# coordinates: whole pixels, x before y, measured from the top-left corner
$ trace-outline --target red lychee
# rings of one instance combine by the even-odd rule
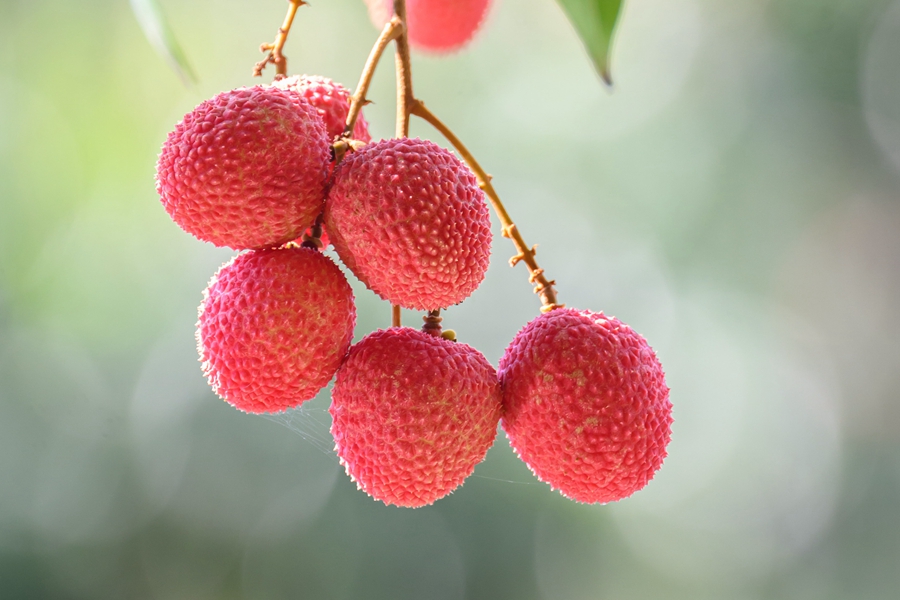
[[[500,389],[496,372],[481,353],[465,344],[449,341],[409,327],[375,331],[353,346],[338,373],[332,393],[332,430],[337,452],[349,476],[368,494],[384,503],[407,507],[418,507],[430,504],[456,489],[485,456],[495,437],[501,410]]]
[[[585,503],[604,503],[621,499],[644,487],[662,464],[670,438],[671,406],[662,368],[654,352],[642,337],[617,319],[598,313],[556,308],[527,324],[515,337],[500,361],[499,375],[504,391],[504,414],[502,423],[513,448],[537,476],[567,497]]]
[[[490,6],[490,0],[406,0],[409,43],[419,49],[439,53],[455,51],[470,41],[483,22]],[[387,23],[393,13],[393,0],[365,0],[368,7],[371,20],[376,27],[381,28]]]
[[[328,138],[331,142],[343,132],[350,106],[350,91],[342,85],[324,77],[318,76],[302,75],[288,77],[275,81],[272,85],[279,88],[293,91],[308,101],[312,106],[316,108],[325,125]],[[366,121],[361,111],[353,131],[353,138],[368,143],[371,139]]]
[[[212,279],[200,307],[197,335],[203,370],[215,392],[240,410],[253,413],[283,411],[314,397],[328,382],[337,370],[349,349],[355,322],[355,309],[352,291],[345,277],[333,261],[315,250],[290,246],[284,248],[245,252],[223,265]]]
[[[491,239],[490,219],[483,195],[472,172],[453,154],[431,142],[418,139],[399,138],[379,141],[347,155],[335,170],[334,180],[326,203],[325,222],[331,241],[340,257],[361,281],[385,300],[411,309],[428,310],[446,307],[460,302],[470,295],[482,281],[489,263]]]
[[[157,188],[166,211],[185,230],[202,240],[237,249],[265,248],[280,245],[296,238],[311,225],[322,209],[330,160],[330,148],[324,125],[315,108],[296,94],[269,86],[258,86],[224,92],[202,103],[185,117],[168,136],[157,163]]]

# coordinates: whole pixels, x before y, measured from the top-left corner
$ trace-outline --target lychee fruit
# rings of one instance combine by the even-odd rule
[[[338,373],[332,392],[332,432],[340,459],[350,477],[370,496],[385,503],[406,507],[418,507],[430,504],[456,489],[485,456],[495,437],[501,410],[501,394],[496,372],[482,354],[466,344],[450,341],[412,328],[393,328],[375,331],[353,346]]]
[[[317,110],[325,125],[328,138],[331,142],[343,132],[350,107],[351,92],[342,85],[328,78],[320,76],[301,75],[288,77],[276,81],[271,85],[275,87],[295,92],[305,99]],[[352,138],[368,143],[371,139],[366,121],[360,111],[353,132]]]
[[[410,44],[416,48],[437,53],[445,53],[459,49],[471,40],[484,21],[490,5],[490,0],[406,0],[408,33]],[[376,27],[382,28],[393,14],[393,0],[365,0],[371,20]]]
[[[243,252],[221,267],[209,284],[199,309],[197,336],[203,371],[214,391],[222,398],[242,411],[256,413],[284,411],[314,397],[332,378],[349,350],[355,322],[355,309],[352,291],[344,275],[332,260],[311,248],[289,247]]]
[[[202,103],[186,116],[167,137],[157,164],[156,186],[166,211],[184,230],[204,241],[237,249],[256,249],[276,246],[295,239],[312,223],[322,210],[330,161],[330,146],[322,120],[315,108],[297,94],[269,86],[258,86],[224,92]]]
[[[490,219],[483,195],[472,172],[453,154],[431,142],[418,139],[399,138],[376,142],[346,156],[336,169],[326,205],[325,222],[331,241],[342,260],[364,284],[386,300],[409,309],[428,310],[446,307],[461,302],[475,290],[483,279],[489,263],[491,239]]]
[[[562,308],[553,310],[531,321],[515,336],[501,360],[498,373],[503,387],[504,409],[502,424],[513,448],[540,480],[548,483],[568,498],[585,503],[605,503],[625,498],[646,485],[662,464],[670,438],[671,406],[662,368],[653,350],[641,336],[615,318],[599,313]]]

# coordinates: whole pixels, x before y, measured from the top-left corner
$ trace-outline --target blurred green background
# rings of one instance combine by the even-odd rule
[[[219,91],[248,84],[259,43],[271,40],[284,15],[285,1],[166,1],[162,4],[200,80],[187,89],[147,43],[126,1],[3,0],[0,4],[0,598],[315,599],[890,599],[900,595],[900,45],[900,1],[882,0],[628,0],[612,57],[615,91],[604,89],[560,9],[550,0],[500,0],[473,46],[449,58],[414,56],[415,92],[461,136],[494,177],[499,192],[568,306],[606,311],[634,326],[658,350],[670,384],[676,422],[666,464],[646,489],[612,506],[585,506],[568,501],[535,479],[510,450],[503,434],[464,486],[432,507],[414,510],[386,507],[356,490],[331,451],[327,392],[297,411],[271,418],[243,415],[212,395],[201,375],[193,339],[196,310],[209,277],[232,253],[192,239],[169,220],[154,191],[154,161],[167,132],[190,108]],[[323,74],[353,86],[375,35],[361,0],[331,0],[302,8],[286,49],[291,72]],[[445,312],[445,323],[496,364],[509,340],[539,309],[523,268],[506,266],[513,250],[496,225],[493,262],[485,283],[468,301]],[[393,72],[389,57],[376,78],[366,115],[376,138],[393,135]],[[389,323],[389,306],[354,282],[358,306],[357,338]],[[437,138],[423,123],[414,121],[413,134]]]

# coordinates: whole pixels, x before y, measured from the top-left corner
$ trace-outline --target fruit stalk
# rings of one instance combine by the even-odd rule
[[[323,243],[321,239],[323,231],[323,214],[320,213],[313,225],[309,228],[308,233],[303,233],[301,246],[315,250],[321,251],[323,247]]]
[[[403,23],[394,16],[385,26],[370,53],[355,91],[350,100],[350,107],[347,117],[346,126],[342,135],[343,138],[352,138],[352,133],[361,110],[364,105],[368,103],[366,97],[372,78],[383,53],[389,43],[397,38],[404,29]]]
[[[393,18],[399,20],[402,25],[402,31],[396,39],[397,114],[396,131],[396,137],[408,137],[411,109],[415,102],[412,86],[412,78],[407,26],[406,0],[394,0],[393,4],[394,14]]]
[[[406,23],[406,0],[393,0],[393,15],[382,31],[368,58],[356,90],[351,99],[351,105],[342,139],[337,141],[334,146],[336,158],[341,158],[348,148],[348,140],[363,105],[367,102],[365,98],[375,70],[383,52],[389,42],[394,39],[396,46],[396,68],[397,104],[396,137],[408,137],[410,115],[415,115],[427,121],[444,136],[459,153],[475,175],[479,186],[488,198],[502,225],[502,234],[512,241],[518,253],[509,260],[511,267],[523,261],[529,270],[529,281],[541,300],[541,313],[565,306],[557,302],[554,280],[548,280],[535,258],[536,246],[528,246],[506,210],[491,182],[491,178],[457,136],[413,95],[408,35]],[[400,327],[400,308],[392,304],[392,324]]]
[[[425,120],[441,133],[459,153],[463,160],[475,174],[479,186],[488,197],[493,208],[501,223],[503,236],[512,239],[518,253],[509,260],[511,266],[524,261],[529,271],[529,282],[534,285],[534,292],[540,295],[542,304],[540,312],[544,313],[565,306],[557,303],[554,280],[549,280],[544,276],[544,271],[535,260],[536,246],[528,247],[505,208],[491,182],[491,177],[483,169],[459,138],[419,100],[413,100],[410,109],[411,113]]]
[[[391,21],[398,20],[401,26],[399,34],[395,40],[396,52],[395,56],[397,97],[396,138],[408,137],[411,108],[415,101],[413,96],[411,67],[407,28],[406,0],[394,0],[393,4],[394,14]],[[401,310],[399,305],[392,305],[392,326],[401,327]]]
[[[422,331],[436,337],[441,337],[442,329],[441,323],[443,318],[440,317],[441,309],[436,309],[429,312],[423,319],[424,323],[422,329]]]
[[[306,4],[305,0],[289,0],[289,5],[288,10],[283,23],[279,29],[275,40],[273,44],[264,43],[260,47],[261,52],[268,52],[266,58],[254,65],[253,76],[261,76],[267,64],[271,63],[276,66],[276,76],[287,76],[287,59],[282,53],[284,45],[293,22],[294,17],[299,7]]]
[[[394,13],[382,31],[372,49],[361,74],[359,82],[351,99],[345,127],[340,139],[333,144],[335,162],[339,162],[353,143],[347,141],[351,136],[362,107],[367,103],[366,96],[374,73],[386,47],[393,40],[396,44],[397,117],[396,128],[396,137],[408,137],[410,108],[414,101],[412,90],[411,72],[408,41],[406,33],[406,11],[405,0],[394,0]],[[401,327],[401,306],[392,304],[392,327]]]

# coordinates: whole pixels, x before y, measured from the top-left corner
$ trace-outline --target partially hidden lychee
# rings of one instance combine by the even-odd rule
[[[317,110],[325,125],[328,138],[331,142],[343,132],[350,107],[350,91],[342,85],[328,78],[320,76],[302,75],[287,77],[273,82],[272,86],[294,92],[309,102]],[[368,129],[368,125],[361,111],[353,129],[352,138],[368,143],[371,139]]]
[[[305,75],[297,75],[276,80],[272,85],[298,94],[311,104],[317,110],[325,125],[328,139],[332,141],[343,133],[350,107],[350,91],[341,84],[323,76]],[[371,141],[367,123],[361,110],[357,118],[351,138],[367,143]],[[323,228],[320,240],[323,248],[327,247],[331,241]],[[299,244],[305,239],[301,237],[294,241]],[[303,233],[308,236],[312,233],[309,228]],[[330,173],[334,163],[329,163],[329,173]]]
[[[481,353],[465,344],[446,340],[412,328],[393,328],[374,332],[353,346],[337,375],[332,394],[332,430],[338,455],[348,474],[366,493],[387,504],[409,507],[418,507],[430,504],[456,489],[485,456],[495,437],[501,410],[500,389],[495,370]]]
[[[625,498],[646,485],[662,464],[670,438],[671,406],[662,368],[653,350],[641,336],[615,318],[599,313],[560,308],[543,314],[526,325],[514,338],[501,360],[498,372],[504,391],[504,413],[502,424],[513,448],[539,478],[567,497],[585,503],[605,503]]]
[[[431,142],[418,139],[400,138],[371,143],[358,151],[348,153],[337,167],[326,204],[325,223],[330,239],[341,259],[363,283],[383,298],[403,307],[419,310],[442,308],[461,302],[475,290],[483,279],[489,263],[491,239],[490,220],[484,197],[472,172],[453,154]]]
[[[312,223],[322,210],[330,161],[330,146],[322,120],[315,108],[297,94],[270,86],[258,86],[224,92],[200,104],[183,119],[166,138],[157,165],[157,190],[167,212],[180,227],[202,240],[237,249],[256,249],[276,246],[295,239]]]
[[[219,396],[242,411],[253,413],[271,413],[286,410],[312,398],[330,381],[346,355],[351,343],[355,321],[355,309],[352,291],[344,275],[331,259],[312,249],[289,246],[284,248],[245,252],[223,265],[210,282],[199,310],[197,337],[202,366],[212,388]]]
[[[407,0],[406,4],[409,41],[412,46],[424,50],[437,53],[450,52],[459,49],[472,39],[484,21],[490,5],[490,0]],[[393,0],[365,0],[373,24],[380,29],[385,25],[393,13]]]

